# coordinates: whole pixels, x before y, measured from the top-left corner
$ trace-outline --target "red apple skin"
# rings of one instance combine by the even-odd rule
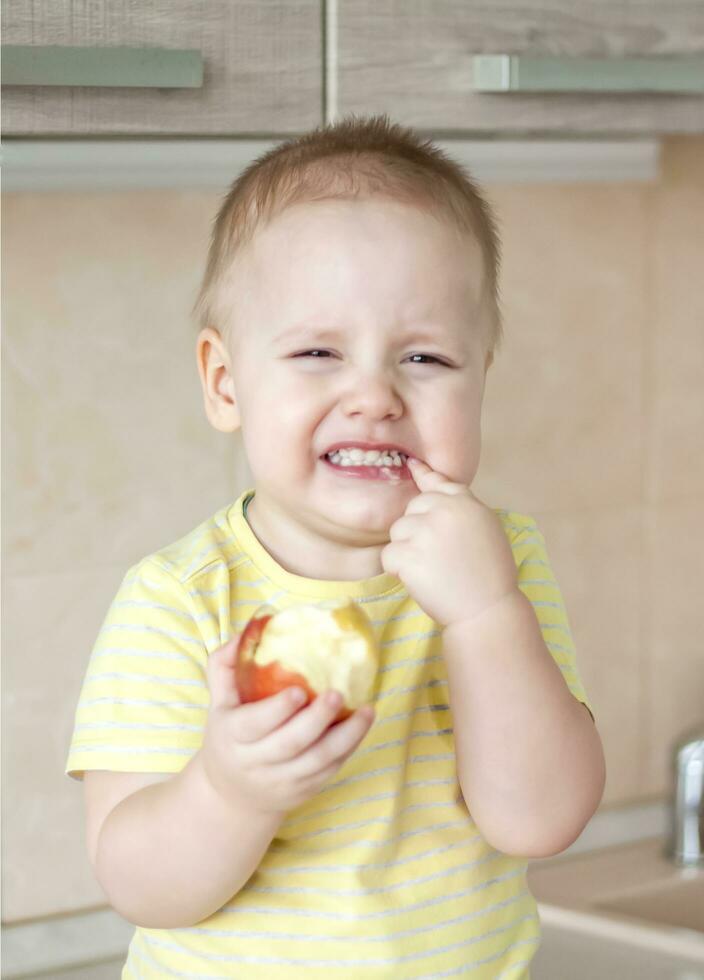
[[[307,680],[302,674],[288,670],[276,663],[261,665],[255,663],[254,655],[261,638],[262,633],[273,614],[255,616],[249,621],[239,640],[235,668],[235,679],[240,699],[244,703],[261,700],[273,696],[285,688],[295,686],[302,688],[306,694],[306,700],[301,707],[311,703],[319,694],[310,687]],[[335,724],[348,718],[354,712],[343,706],[330,724]]]

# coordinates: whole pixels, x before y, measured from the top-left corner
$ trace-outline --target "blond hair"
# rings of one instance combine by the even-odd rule
[[[200,329],[211,325],[227,336],[232,315],[231,300],[227,301],[225,286],[239,252],[244,249],[257,230],[292,204],[328,199],[338,199],[379,195],[413,204],[450,221],[459,234],[472,236],[479,244],[484,264],[480,306],[487,315],[481,316],[486,351],[494,352],[500,345],[503,335],[498,286],[500,243],[493,211],[469,173],[429,140],[424,140],[411,129],[390,122],[386,114],[362,118],[351,114],[340,120],[282,142],[257,158],[234,180],[214,220],[206,267],[199,292],[191,313]]]

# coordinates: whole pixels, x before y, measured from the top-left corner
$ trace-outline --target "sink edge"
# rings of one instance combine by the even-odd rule
[[[698,963],[704,963],[704,935],[688,929],[671,926],[644,925],[642,921],[623,915],[605,915],[537,902],[537,906],[540,919],[545,924],[613,939],[643,948],[648,948],[688,958]]]

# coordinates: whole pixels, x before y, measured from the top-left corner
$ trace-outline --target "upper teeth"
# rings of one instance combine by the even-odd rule
[[[365,450],[355,447],[353,448],[342,448],[328,454],[329,458],[335,463],[342,465],[371,465],[376,464],[380,465],[401,467],[406,459],[405,454],[390,449],[384,450]]]

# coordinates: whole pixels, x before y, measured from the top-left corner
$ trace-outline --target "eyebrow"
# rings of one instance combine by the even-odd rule
[[[304,341],[313,337],[323,339],[336,339],[345,335],[345,331],[333,328],[324,328],[306,324],[302,324],[284,330],[274,338],[274,343],[295,338]],[[399,331],[399,338],[408,341],[413,340],[425,342],[444,341],[448,342],[453,339],[445,328],[439,327],[437,331],[430,329],[418,329],[408,328],[404,331]]]

